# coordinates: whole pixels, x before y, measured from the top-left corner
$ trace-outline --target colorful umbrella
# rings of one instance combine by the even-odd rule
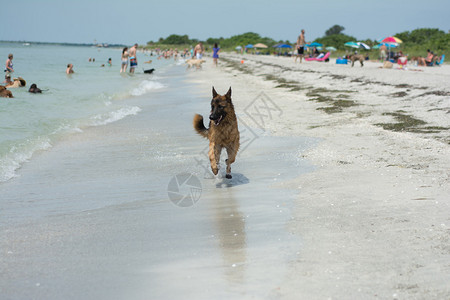
[[[399,38],[392,36],[390,36],[385,38],[380,41],[382,43],[402,43],[402,39],[401,41]]]
[[[374,49],[378,49],[383,45],[387,46],[391,48],[395,48],[399,46],[397,43],[381,43],[377,45],[372,47]]]
[[[394,48],[400,45],[398,44],[403,42],[402,41],[396,37],[392,36],[384,38],[379,42],[384,43],[385,43],[386,46],[388,46],[389,59],[390,59],[390,55],[391,53],[390,48]]]
[[[326,50],[330,51],[334,51],[338,50],[334,47],[330,46],[325,48],[327,49]]]

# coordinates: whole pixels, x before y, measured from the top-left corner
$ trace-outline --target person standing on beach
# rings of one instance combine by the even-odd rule
[[[126,71],[128,64],[128,55],[129,57],[128,51],[128,47],[124,47],[122,52],[121,59],[121,68],[120,73],[125,72],[127,72]]]
[[[299,59],[300,57],[300,63],[302,63],[302,61],[304,54],[304,47],[306,43],[305,40],[305,31],[306,30],[302,29],[300,34],[297,39],[296,47],[298,52],[296,57],[295,60],[296,63],[298,57]]]
[[[217,44],[216,42],[213,47],[213,62],[216,67],[217,67],[218,63],[218,61],[220,49]]]
[[[134,74],[135,69],[137,66],[137,62],[136,51],[138,46],[137,42],[135,45],[131,47],[129,51],[130,67],[130,73]]]
[[[203,55],[204,48],[203,47],[203,43],[201,42],[197,44],[194,49],[195,55],[197,59],[201,59]]]
[[[14,72],[12,60],[13,60],[13,54],[9,54],[5,64],[5,73],[6,71],[5,78],[5,82],[7,82],[7,77],[11,78],[10,73],[12,73]]]
[[[384,62],[386,60],[387,54],[387,48],[385,44],[382,44],[380,47],[380,56],[381,62]]]

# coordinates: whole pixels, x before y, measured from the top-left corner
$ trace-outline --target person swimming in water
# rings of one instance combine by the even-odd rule
[[[73,64],[70,63],[67,65],[66,74],[73,74],[74,72],[73,68]]]

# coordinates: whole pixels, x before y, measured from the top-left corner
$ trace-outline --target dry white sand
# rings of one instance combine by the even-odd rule
[[[319,167],[315,172],[305,174],[284,185],[301,191],[295,205],[294,218],[286,228],[301,237],[304,243],[297,260],[292,262],[284,283],[274,290],[275,298],[298,299],[450,299],[450,187],[449,183],[450,163],[450,86],[450,66],[426,68],[409,66],[408,70],[380,69],[381,63],[367,61],[363,68],[358,63],[353,67],[335,64],[334,58],[330,63],[310,62],[295,64],[291,58],[228,54],[222,54],[219,67],[215,69],[210,58],[200,71],[191,71],[192,80],[209,89],[214,85],[219,93],[225,93],[230,85],[233,89],[233,101],[240,118],[255,127],[262,127],[276,136],[303,136],[323,138],[322,142],[303,156]],[[248,114],[257,104],[261,96],[273,105],[272,116],[260,105],[257,112],[266,115],[259,119]]]

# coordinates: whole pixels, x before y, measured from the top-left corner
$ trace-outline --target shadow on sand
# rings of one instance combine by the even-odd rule
[[[217,182],[216,185],[217,188],[230,188],[236,186],[247,184],[251,181],[244,175],[240,173],[232,173],[232,178],[230,179],[223,178],[217,179],[221,181],[219,182]]]

